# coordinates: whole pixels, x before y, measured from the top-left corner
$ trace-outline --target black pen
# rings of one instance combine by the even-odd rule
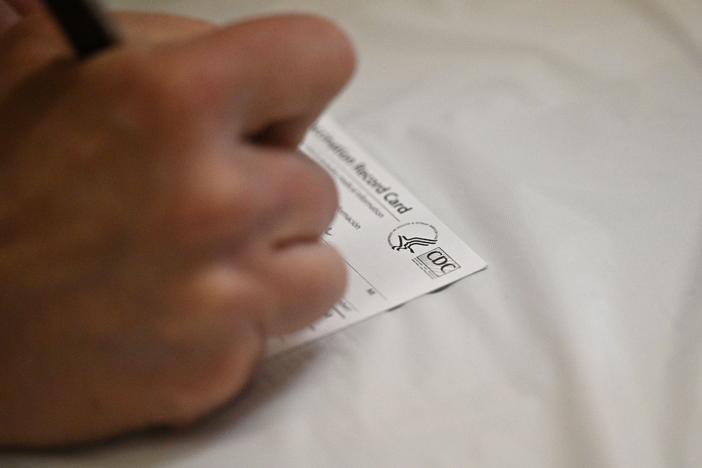
[[[82,59],[87,58],[119,43],[119,37],[114,26],[97,2],[93,0],[44,0],[45,5],[60,26],[73,48],[77,56]]]

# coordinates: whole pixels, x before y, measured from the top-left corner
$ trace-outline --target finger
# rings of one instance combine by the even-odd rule
[[[270,151],[260,157],[262,166],[267,178],[266,182],[271,192],[274,206],[265,228],[269,242],[274,248],[282,248],[295,243],[317,241],[332,221],[338,207],[338,194],[333,180],[318,164],[302,154],[281,155],[279,151]]]
[[[169,186],[166,199],[171,200],[170,205],[163,210],[165,218],[156,220],[156,224],[165,228],[166,232],[157,231],[155,235],[174,240],[179,248],[192,249],[196,256],[212,251],[211,255],[217,256],[228,245],[243,244],[260,232],[263,221],[272,217],[278,204],[269,189],[269,178],[257,151],[244,147],[233,149],[230,141],[220,145],[210,146],[195,149],[173,163],[179,169],[169,177]]]
[[[276,306],[270,309],[264,323],[266,332],[270,335],[281,335],[291,333],[309,325],[329,311],[342,296],[346,287],[346,265],[336,250],[323,243],[299,244],[277,251],[262,274],[262,278],[276,294]]]
[[[139,44],[161,44],[174,42],[185,41],[214,30],[216,26],[206,21],[188,17],[163,14],[145,14],[124,12],[115,15],[120,29],[125,36],[127,41]]]
[[[28,14],[38,9],[43,5],[37,0],[7,0],[7,4],[8,3],[18,12],[22,15]]]
[[[41,11],[37,14],[31,15],[3,38],[2,51],[0,55],[0,67],[3,71],[2,82],[6,88],[40,70],[46,69],[51,63],[63,62],[67,66],[77,66],[78,63],[62,32],[57,28],[54,22],[46,12]],[[168,43],[185,41],[212,30],[214,26],[204,21],[191,18],[158,14],[121,13],[115,16],[119,24],[119,28],[129,45],[152,46]],[[2,3],[0,3],[0,34],[4,25],[17,23],[19,16],[14,12],[14,20],[10,17],[3,19]]]
[[[19,21],[20,17],[17,11],[7,3],[1,0],[0,1],[0,35],[7,31]]]
[[[54,65],[69,58],[71,53],[60,33],[51,20],[45,14],[29,15],[26,19],[20,20],[0,38],[0,71],[0,98],[3,98],[2,93],[9,92],[13,86],[40,70],[48,70]]]
[[[250,21],[218,30],[174,51],[173,58],[178,69],[191,71],[191,81],[200,83],[207,88],[207,105],[219,111],[225,125],[237,124],[241,136],[293,147],[298,145],[306,130],[350,78],[355,62],[353,50],[347,38],[336,26],[325,20],[308,16],[285,16]]]
[[[180,225],[180,229],[164,234],[176,237],[177,243],[198,249],[211,249],[215,255],[228,245],[249,241],[253,237],[274,249],[298,242],[307,242],[317,240],[332,220],[338,205],[338,198],[334,183],[324,170],[308,158],[296,152],[247,146],[239,146],[234,157],[230,148],[211,150],[213,154],[201,154],[182,163],[188,165],[181,170],[182,180],[174,180],[172,184],[177,207],[175,218],[159,223],[165,226]]]
[[[186,343],[189,351],[183,358],[178,360],[170,375],[183,377],[169,383],[179,396],[178,403],[173,410],[166,412],[166,422],[178,425],[192,423],[195,418],[222,404],[238,392],[247,380],[262,355],[265,337],[262,324],[270,305],[267,285],[251,279],[249,275],[228,261],[204,264],[175,283],[166,296],[170,312],[161,333],[172,343]],[[165,375],[170,373],[164,369]]]

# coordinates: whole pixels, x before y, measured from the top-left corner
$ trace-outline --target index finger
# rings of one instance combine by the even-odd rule
[[[19,19],[20,17],[16,10],[7,3],[1,0],[0,1],[0,34],[4,33],[8,29],[14,25]]]
[[[207,105],[217,110],[225,125],[234,125],[242,137],[289,146],[297,146],[307,129],[349,80],[355,67],[355,56],[350,42],[338,27],[326,20],[311,16],[293,15],[254,20],[223,28],[174,49],[177,70],[186,70],[187,79],[199,82]]]
[[[68,68],[76,68],[87,65],[75,58],[60,29],[56,27],[53,19],[42,9],[38,7],[39,13],[30,15],[22,21],[20,25],[4,36],[0,48],[0,68],[3,72],[0,79],[0,92],[10,90],[20,82],[39,70],[44,70],[51,65],[59,63]],[[186,42],[215,28],[212,24],[193,18],[161,14],[116,13],[115,17],[118,21],[118,29],[125,34],[125,44],[113,51],[117,53],[134,45],[141,47],[153,47],[164,43],[177,44]],[[5,22],[17,23],[21,19],[14,10]],[[3,8],[4,2],[0,0],[0,34],[3,30]]]
[[[5,0],[21,14],[24,15],[29,13],[41,6],[40,2],[37,0]]]

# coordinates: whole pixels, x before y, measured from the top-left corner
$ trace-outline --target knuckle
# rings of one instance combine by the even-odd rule
[[[163,423],[175,427],[184,427],[192,425],[200,418],[205,416],[206,412],[198,403],[194,401],[192,397],[187,397],[176,391],[171,391],[169,395],[160,397],[161,406],[164,406],[163,413]]]
[[[339,195],[335,184],[331,176],[318,166],[314,164],[317,183],[316,204],[325,225],[331,222],[339,206]]]
[[[253,21],[248,26],[248,39],[255,48],[265,43],[265,48],[260,48],[261,53],[279,60],[283,63],[294,61],[299,71],[290,79],[306,80],[315,84],[318,95],[327,98],[337,92],[348,80],[355,70],[356,58],[354,48],[348,36],[332,21],[318,16],[294,14]]]
[[[348,35],[337,24],[330,20],[322,17],[311,15],[301,15],[294,18],[290,26],[294,31],[291,35],[300,39],[292,44],[302,48],[308,48],[312,43],[315,47],[315,54],[326,62],[328,70],[336,73],[340,81],[345,81],[353,72],[356,66],[357,60],[354,47]]]
[[[289,252],[285,262],[294,263],[294,267],[281,265],[274,275],[277,287],[276,292],[278,308],[268,321],[267,331],[272,334],[284,334],[293,332],[307,326],[329,311],[342,296],[346,288],[347,280],[346,264],[341,256],[331,247],[318,243],[300,247]]]
[[[353,54],[353,48],[349,39],[345,32],[341,29],[339,25],[331,20],[321,16],[300,14],[288,17],[288,27],[293,30],[292,32],[299,36],[302,36],[310,40],[322,41],[330,47],[343,50]]]
[[[114,15],[119,21],[120,26],[127,37],[133,37],[143,42],[147,41],[151,44],[158,44],[176,39],[187,38],[208,32],[216,28],[216,24],[206,20],[192,17],[164,14],[153,16],[128,11],[126,12],[115,12]]]
[[[167,423],[178,426],[189,425],[219,406],[241,390],[250,377],[252,371],[262,354],[264,339],[262,327],[258,326],[252,318],[254,314],[248,309],[248,305],[255,304],[257,289],[253,286],[254,282],[243,278],[234,278],[229,274],[216,271],[203,275],[197,275],[192,284],[185,288],[191,290],[184,296],[187,313],[181,316],[175,331],[171,330],[164,332],[164,340],[172,356],[170,369],[175,376],[172,383],[164,393],[162,411]],[[237,281],[246,284],[236,286]]]
[[[187,245],[224,238],[236,237],[238,233],[245,233],[254,223],[257,213],[259,198],[255,196],[255,190],[250,188],[248,180],[239,171],[222,170],[215,164],[204,163],[200,165],[212,166],[205,169],[192,168],[180,176],[180,182],[174,183],[166,206],[162,211],[165,218],[163,224],[177,243]],[[199,156],[200,161],[208,156]]]
[[[192,424],[225,402],[240,391],[248,380],[253,368],[261,353],[262,345],[262,339],[254,343],[238,344],[224,347],[217,353],[209,357],[198,370],[191,373],[184,382],[174,386],[165,397],[166,407],[164,412],[169,424],[176,426],[186,426]]]
[[[346,264],[340,254],[333,248],[326,246],[319,246],[320,251],[316,259],[317,264],[314,268],[310,268],[307,273],[307,283],[310,289],[309,293],[309,297],[314,299],[320,311],[325,312],[333,306],[343,294],[346,286],[347,276]]]
[[[124,103],[135,114],[140,122],[150,124],[161,124],[169,122],[176,122],[181,124],[183,119],[190,117],[197,108],[198,102],[198,88],[183,67],[172,66],[168,61],[159,58],[148,51],[134,48],[124,52],[104,70],[108,80],[113,83],[121,96]]]
[[[338,195],[335,183],[329,174],[314,162],[302,156],[288,156],[285,161],[282,173],[283,178],[279,186],[285,197],[293,203],[297,203],[302,207],[312,210],[324,218],[331,218],[338,207]]]
[[[324,290],[327,291],[328,297],[327,301],[332,304],[338,300],[343,294],[347,285],[348,274],[346,264],[340,253],[334,249],[328,246],[324,261],[326,265],[324,278],[325,284]]]

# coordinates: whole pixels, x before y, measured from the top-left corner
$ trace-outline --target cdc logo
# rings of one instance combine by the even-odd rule
[[[462,267],[441,248],[436,248],[413,259],[414,263],[418,266],[428,275],[432,278],[438,278],[461,268]]]
[[[437,229],[432,225],[422,222],[411,222],[399,226],[392,231],[388,237],[388,243],[393,250],[397,252],[408,252],[415,254],[437,244],[439,235]]]

